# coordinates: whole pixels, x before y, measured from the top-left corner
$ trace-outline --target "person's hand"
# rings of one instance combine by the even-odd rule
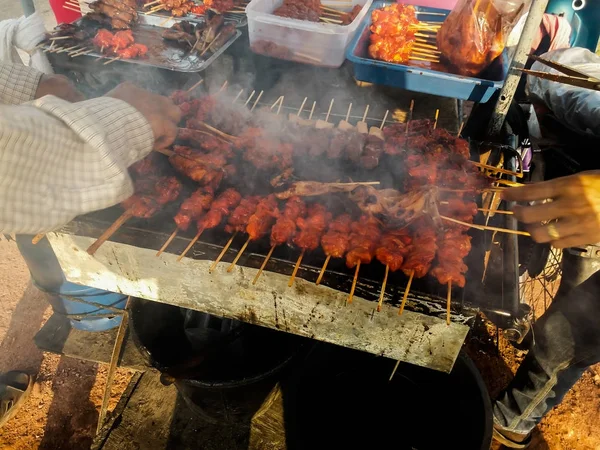
[[[77,102],[85,100],[84,96],[67,77],[60,75],[48,74],[44,74],[41,78],[36,91],[35,98],[36,99],[43,97],[47,95],[52,95],[70,102]]]
[[[181,119],[181,110],[169,98],[155,94],[137,87],[130,82],[126,82],[121,84],[105,95],[125,101],[138,110],[148,121],[152,129],[155,139],[154,147],[158,149],[162,149],[171,145],[177,137],[178,125]]]
[[[588,171],[574,175],[520,187],[512,188],[505,190],[502,195],[505,200],[520,202],[551,200],[545,203],[528,206],[515,206],[513,210],[516,218],[527,225],[528,230],[535,241],[543,243],[550,242],[555,248],[562,248],[584,246],[600,242],[600,171]]]

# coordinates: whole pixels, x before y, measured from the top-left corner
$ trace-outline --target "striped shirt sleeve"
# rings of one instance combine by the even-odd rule
[[[132,183],[126,168],[152,151],[154,139],[150,125],[137,110],[121,100],[106,97],[75,103],[70,103],[52,96],[47,96],[20,106],[0,106],[0,232],[11,233],[38,234],[58,228],[79,215],[111,206],[125,199],[133,193]],[[10,103],[25,96],[25,86],[20,93],[1,98]]]
[[[9,105],[18,105],[33,100],[35,96],[39,82],[43,74],[35,69],[20,64],[16,64],[3,62],[0,65],[0,104]]]

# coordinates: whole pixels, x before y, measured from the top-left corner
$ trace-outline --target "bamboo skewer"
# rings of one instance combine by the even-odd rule
[[[305,97],[297,113],[297,116],[300,116],[302,112],[304,107],[307,100],[307,97]]]
[[[273,103],[273,106],[272,104],[270,108],[271,112],[281,101],[282,103],[283,97],[284,96],[281,96]]]
[[[321,5],[321,8],[322,10],[332,12],[332,13],[340,15],[340,16],[344,14],[344,12],[330,7],[328,7]]]
[[[514,172],[509,170],[498,168],[497,167],[469,160],[469,163],[477,167],[492,171],[499,173],[511,175],[521,178],[523,177],[523,173],[521,172]]]
[[[249,236],[247,240],[239,251],[235,258],[228,268],[226,272],[232,272],[234,268],[238,261],[250,242],[251,238]]]
[[[389,265],[386,264],[386,268],[384,277],[381,290],[377,308],[377,311],[380,313],[383,302],[385,294],[385,290],[387,282],[389,271]]]
[[[325,122],[328,122],[329,117],[332,109],[332,107],[334,103],[334,99],[332,98],[330,102],[328,110],[325,118]]]
[[[389,110],[386,110],[386,112],[383,118],[380,126],[379,129],[382,130],[387,119],[389,112]]]
[[[244,104],[244,106],[247,106],[248,104],[254,96],[255,92],[255,90],[253,90],[248,98]]]
[[[216,94],[218,94],[222,92],[227,88],[228,84],[228,80],[225,80],[221,87],[219,89]]]
[[[296,263],[288,284],[288,287],[292,287],[293,284],[297,273],[304,255],[305,251],[305,249],[303,249]]]
[[[169,22],[175,19],[171,16],[168,17],[157,26],[162,27],[163,27]]]
[[[107,240],[128,220],[134,216],[131,210],[127,210],[118,218],[115,221],[91,246],[87,250],[88,255],[93,255],[103,243]]]
[[[261,90],[254,103],[250,110],[251,113],[256,107],[262,96],[264,92],[265,91]]]
[[[103,65],[107,65],[112,63],[121,59],[120,55],[119,57],[113,58],[103,63]]]
[[[252,282],[253,285],[255,285],[263,271],[273,252],[276,246],[272,245],[261,266],[255,277]]]
[[[411,55],[410,60],[415,61],[421,61],[434,63],[438,63],[440,62],[439,59],[433,59],[423,58],[416,56],[412,56]]]
[[[236,236],[238,232],[239,231],[235,231],[221,251],[217,258],[210,267],[209,269],[209,273],[212,273],[227,251],[231,245]]]
[[[156,254],[157,257],[159,257],[169,245],[177,235],[179,231],[179,230],[178,226],[169,237],[167,240],[159,250]]]
[[[323,265],[318,277],[316,281],[316,285],[318,285],[320,284],[327,267],[328,264],[331,257],[331,255],[328,255]]]
[[[358,276],[361,262],[359,260],[356,266],[356,268],[350,293],[347,300],[347,304],[353,303],[352,302],[356,286]]]
[[[204,50],[200,54],[200,56],[203,56],[213,45],[217,40],[222,33],[222,31],[220,31],[215,37]]]
[[[192,240],[188,245],[181,255],[177,258],[177,262],[180,262],[199,239],[204,231],[204,227],[199,230]]]
[[[438,109],[436,109],[435,117],[433,126],[433,130],[435,130],[437,127],[438,121],[440,110]]]
[[[474,224],[466,222],[451,218],[446,216],[440,215],[440,218],[452,222],[468,227],[477,229],[483,231],[492,231],[505,232],[510,234],[514,234],[526,236],[531,236],[529,232],[524,231],[507,229],[491,226]]]
[[[232,103],[233,104],[237,101],[239,97],[243,94],[244,90],[245,89],[241,89],[233,100]]]
[[[459,138],[460,138],[460,136],[464,127],[465,123],[466,122],[462,121],[459,127],[456,137]]]
[[[85,50],[78,52],[69,54],[71,55],[69,56],[73,58],[76,57],[86,55],[91,53],[94,52],[94,49],[84,49]]]
[[[405,305],[407,300],[410,289],[414,276],[414,269],[410,274],[409,279],[406,286],[402,301],[400,306],[398,315],[402,315],[404,310]]]
[[[313,101],[312,107],[310,112],[308,120],[311,120],[316,106],[316,101]]]
[[[62,36],[50,37],[49,40],[52,41],[64,40],[68,39],[72,39],[74,37],[70,35],[67,36]]]
[[[69,10],[75,12],[81,13],[81,10],[78,8],[69,7],[68,5],[64,4],[63,3],[63,8],[67,10]]]
[[[447,317],[446,321],[448,326],[450,325],[451,321],[451,302],[452,286],[452,282],[450,279],[448,282],[447,303]]]
[[[348,120],[349,120],[352,107],[352,103],[350,103],[348,108],[347,113],[345,117],[345,121],[348,122]]]
[[[187,90],[188,94],[189,93],[193,91],[198,87],[204,82],[204,79],[201,79],[192,86],[188,89]]]
[[[326,23],[338,24],[342,24],[343,22],[344,21],[334,19],[330,19],[325,17],[320,17],[320,21],[321,20]]]
[[[39,243],[45,236],[45,233],[39,233],[34,236],[32,240],[32,244],[35,245]]]

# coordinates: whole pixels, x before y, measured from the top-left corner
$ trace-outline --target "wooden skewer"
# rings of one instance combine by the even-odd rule
[[[386,268],[379,299],[377,309],[378,313],[379,311],[380,313],[383,302],[385,294],[385,289],[386,287],[389,270],[389,265],[386,264]]]
[[[432,55],[441,56],[441,52],[439,50],[435,50],[424,44],[416,43],[413,46],[413,51],[427,52]]]
[[[156,254],[157,257],[159,257],[169,245],[177,235],[179,231],[179,228],[177,227]]]
[[[303,249],[296,263],[292,274],[288,283],[288,287],[292,287],[293,284],[298,270],[299,268],[305,252],[305,249]]]
[[[305,97],[297,113],[297,116],[300,116],[304,108],[305,104],[307,100],[307,97]]]
[[[379,128],[379,129],[383,129],[383,127],[387,119],[389,112],[389,110],[386,110],[386,112]]]
[[[485,213],[492,212],[490,213],[499,214],[512,215],[514,214],[513,211],[503,210],[496,209],[490,208],[478,208],[478,211]]]
[[[204,127],[209,130],[226,140],[231,141],[233,141],[237,139],[236,137],[225,133],[205,123],[200,121],[199,123]]]
[[[239,259],[247,247],[250,242],[251,238],[249,236],[247,240],[239,251],[235,258],[226,271],[229,272],[233,271],[233,270]]]
[[[362,122],[365,122],[367,117],[370,106],[369,103],[366,107],[362,118]]]
[[[227,88],[228,84],[228,80],[225,80],[221,87],[220,88],[217,92],[216,94],[218,94],[222,92]]]
[[[418,37],[422,38],[427,41],[430,41],[435,42],[435,37],[433,36],[421,33],[415,33],[415,36]]]
[[[440,62],[439,59],[421,58],[422,57],[412,56],[411,55],[410,60],[415,61],[421,61],[434,63],[438,63]]]
[[[416,43],[421,47],[429,48],[430,49],[435,50],[439,50],[437,46],[433,44],[432,43],[431,41],[422,39],[416,39]]]
[[[413,49],[410,55],[412,56],[423,57],[434,59],[439,59],[440,55],[438,54],[432,53],[428,50]]]
[[[64,4],[63,3],[63,8],[67,10],[69,10],[75,12],[81,13],[81,10],[78,8],[69,7],[68,5]]]
[[[70,57],[74,58],[74,57],[86,55],[91,53],[94,52],[94,49],[83,49],[85,50],[76,53],[72,53],[71,52]]]
[[[253,90],[248,98],[244,104],[244,106],[247,106],[249,102],[250,102],[253,97],[255,93],[255,90]]]
[[[159,11],[166,8],[164,4],[160,4],[160,5],[150,8],[150,12],[154,13],[155,12]]]
[[[439,109],[436,109],[435,118],[433,126],[433,130],[435,130],[437,127],[438,120],[440,111]]]
[[[348,304],[352,303],[353,298],[356,286],[358,276],[361,262],[359,260],[356,266],[356,268],[350,293],[348,297],[347,302]]]
[[[445,216],[440,215],[440,218],[452,222],[465,226],[483,231],[487,230],[492,231],[505,232],[510,234],[514,234],[526,236],[531,236],[529,232],[522,231],[518,230],[513,230],[496,227],[492,226],[473,224],[455,219]]]
[[[332,109],[332,107],[334,103],[334,99],[332,98],[330,102],[330,104],[325,118],[325,122],[328,122],[329,117]]]
[[[277,113],[275,114],[279,115],[281,111],[281,109],[283,105],[284,100],[284,96],[281,96],[281,101],[277,109]]]
[[[32,240],[32,244],[35,245],[41,241],[45,236],[45,233],[40,233],[36,235],[35,235]]]
[[[76,52],[81,50],[81,44],[80,44],[66,48],[63,48],[56,53],[70,52],[73,52],[73,50],[76,54]]]
[[[308,120],[311,120],[316,106],[316,101],[313,101],[313,103],[309,116]]]
[[[107,65],[112,63],[121,59],[121,57],[115,57],[117,58],[113,58],[108,61],[104,62],[103,65]]]
[[[348,108],[347,113],[345,117],[345,121],[348,122],[348,120],[349,120],[352,107],[352,103],[350,103]]]
[[[175,19],[171,16],[168,17],[157,26],[162,27],[163,27],[169,22]]]
[[[253,285],[255,285],[263,271],[273,252],[276,246],[272,245],[261,266],[255,277],[252,282]]]
[[[70,35],[68,36],[61,36],[53,37],[49,38],[50,41],[54,41],[63,40],[71,39],[74,37]]]
[[[283,97],[284,96],[280,96],[271,106],[270,109],[271,111],[282,101]]]
[[[127,210],[118,218],[115,221],[91,246],[87,250],[88,255],[93,255],[103,243],[107,240],[128,220],[134,216],[131,210]]]
[[[456,137],[459,138],[460,138],[460,136],[464,127],[465,122],[463,121],[462,121],[459,127]]]
[[[204,227],[199,230],[192,240],[188,245],[181,255],[177,258],[177,262],[180,262],[199,239],[204,231]]]
[[[250,110],[252,112],[256,107],[262,96],[264,92],[265,91],[261,90],[254,103]]]
[[[316,285],[318,285],[320,284],[324,274],[326,270],[326,268],[330,260],[331,256],[332,255],[328,255],[323,265],[318,277],[316,281]]]
[[[321,9],[325,11],[328,11],[332,13],[340,15],[340,16],[344,14],[344,12],[330,7],[328,7],[321,5]]]
[[[201,79],[197,82],[186,91],[189,93],[193,91],[198,87],[204,82],[204,79]]]
[[[236,236],[238,232],[239,231],[235,231],[226,244],[217,258],[210,267],[209,269],[209,273],[212,273],[231,245]]]
[[[200,55],[201,56],[202,56],[212,47],[215,42],[217,42],[217,38],[219,38],[222,33],[222,31],[221,30],[209,44],[202,52]]]
[[[477,167],[496,172],[515,176],[520,178],[524,177],[522,172],[515,172],[499,168],[489,165],[469,160],[469,163]]]
[[[242,94],[244,90],[245,89],[241,89],[233,100],[232,103],[233,104],[235,103]]]
[[[408,296],[410,289],[414,276],[414,269],[410,274],[408,282],[404,292],[403,299],[400,306],[398,315],[402,315]]]
[[[450,317],[451,319],[451,302],[452,286],[452,282],[450,279],[448,282],[447,303],[447,319],[446,321],[448,326],[449,326],[451,322]]]

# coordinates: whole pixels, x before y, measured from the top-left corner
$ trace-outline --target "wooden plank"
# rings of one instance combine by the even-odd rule
[[[73,329],[66,318],[53,314],[36,335],[34,339],[36,346],[42,350],[88,361],[105,363],[109,362],[116,333],[116,329],[100,332],[89,332]],[[129,332],[125,341],[121,359],[119,361],[119,366],[141,371],[147,370],[149,367],[146,361],[137,349]]]
[[[386,304],[380,313],[375,312],[375,303],[356,296],[352,305],[346,306],[346,293],[297,278],[293,288],[287,288],[288,275],[265,271],[256,285],[250,284],[258,270],[238,265],[232,273],[226,273],[227,263],[221,263],[212,275],[207,274],[212,261],[185,258],[178,263],[174,254],[165,254],[160,258],[155,257],[155,251],[110,241],[101,246],[93,257],[84,251],[94,242],[93,238],[56,232],[48,235],[50,241],[67,279],[72,282],[192,309],[284,331],[450,373],[469,328],[463,324],[451,323],[448,327],[444,319],[409,311],[398,317],[398,310]]]

